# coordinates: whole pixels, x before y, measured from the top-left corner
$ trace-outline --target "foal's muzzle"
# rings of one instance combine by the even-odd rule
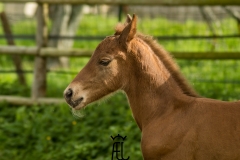
[[[73,100],[73,97],[74,93],[72,89],[71,88],[67,88],[69,89],[66,89],[64,93],[64,97],[67,103],[73,108],[74,108],[80,104],[82,102],[83,98],[83,97],[78,98],[77,100]]]

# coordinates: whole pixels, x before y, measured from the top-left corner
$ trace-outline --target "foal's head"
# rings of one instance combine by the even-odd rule
[[[120,89],[124,89],[127,84],[129,80],[128,75],[131,69],[130,65],[131,61],[128,57],[128,47],[134,39],[136,32],[136,26],[137,18],[134,14],[132,18],[128,15],[125,25],[119,26],[115,34],[115,35],[107,37],[99,44],[86,66],[83,68],[69,85],[64,92],[65,99],[70,106],[75,109],[80,109],[86,106],[86,105]]]

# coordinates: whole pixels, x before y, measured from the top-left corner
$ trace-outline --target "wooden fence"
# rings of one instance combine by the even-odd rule
[[[66,50],[60,49],[47,47],[45,48],[32,47],[18,46],[0,46],[0,54],[4,55],[26,55],[30,56],[51,57],[58,57],[62,56],[73,57],[90,57],[94,51],[93,50],[73,49],[64,49]],[[174,51],[170,53],[174,58],[181,59],[208,59],[212,60],[221,59],[227,60],[228,59],[239,59],[240,61],[240,52],[232,52],[234,51],[229,52],[223,51],[225,52],[212,52],[208,51],[202,52],[190,52],[192,51],[184,52],[178,52]]]
[[[238,0],[1,0],[1,2],[15,2],[19,3],[32,2],[42,3],[55,4],[89,4],[93,5],[98,4],[120,5],[178,5],[176,6],[183,5],[195,5],[199,6],[208,5],[240,5],[240,1]]]
[[[44,98],[46,90],[46,75],[47,71],[46,66],[46,58],[49,57],[64,56],[68,56],[89,57],[93,51],[89,50],[81,50],[77,49],[65,50],[61,50],[54,48],[47,48],[48,33],[46,21],[47,21],[47,4],[65,4],[63,3],[72,4],[98,4],[121,5],[176,5],[186,5],[184,6],[193,5],[201,6],[206,5],[240,5],[240,0],[180,0],[169,1],[169,0],[109,0],[1,0],[1,2],[14,2],[18,3],[33,2],[38,2],[37,19],[37,28],[36,37],[37,47],[11,46],[0,46],[0,54],[17,55],[30,55],[35,56],[35,61],[33,83],[32,87],[31,98],[27,98],[10,96],[0,96],[0,101],[5,101],[10,103],[23,105],[44,104],[55,104],[64,102],[63,98]],[[176,52],[171,52],[175,58],[192,59],[240,59],[240,52]]]

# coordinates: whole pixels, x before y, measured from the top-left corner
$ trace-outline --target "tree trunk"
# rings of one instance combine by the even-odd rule
[[[50,32],[50,36],[74,36],[77,30],[81,18],[81,14],[82,6],[80,5],[71,5],[65,4],[67,5],[54,5],[50,6],[50,17],[52,21],[52,27]],[[67,49],[72,47],[74,42],[74,40],[68,39],[50,39],[48,45],[50,47],[55,47],[59,49]],[[54,67],[59,66],[59,64],[63,67],[68,67],[68,58],[66,57],[61,57],[58,59],[49,58],[48,65],[48,67]]]

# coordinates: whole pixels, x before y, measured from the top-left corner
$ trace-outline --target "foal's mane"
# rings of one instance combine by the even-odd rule
[[[159,59],[164,64],[166,68],[170,73],[173,78],[180,88],[184,94],[193,97],[200,97],[188,83],[187,81],[181,73],[179,68],[177,64],[174,61],[172,57],[163,47],[159,45],[157,41],[155,40],[150,36],[143,35],[141,34],[137,34],[137,37],[141,39],[152,49],[155,54]]]
[[[182,90],[183,94],[193,97],[199,97],[199,96],[188,83],[181,73],[178,66],[174,61],[171,55],[164,49],[159,45],[157,41],[152,38],[151,36],[147,36],[142,34],[137,34],[136,36],[145,42],[153,51],[159,59],[161,61],[162,61],[166,68],[170,73],[174,80],[180,88]],[[115,31],[115,35],[120,35],[126,24],[120,24],[116,26]]]

